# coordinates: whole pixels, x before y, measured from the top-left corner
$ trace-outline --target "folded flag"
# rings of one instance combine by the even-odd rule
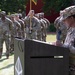
[[[32,3],[33,1],[36,6],[37,4],[37,0],[32,0]]]

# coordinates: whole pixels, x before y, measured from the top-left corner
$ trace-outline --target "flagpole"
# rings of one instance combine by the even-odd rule
[[[30,11],[32,8],[32,0],[30,0]]]
[[[30,0],[30,10],[32,10],[32,0]],[[31,32],[31,27],[32,25],[31,20],[31,16],[30,19],[30,34]]]

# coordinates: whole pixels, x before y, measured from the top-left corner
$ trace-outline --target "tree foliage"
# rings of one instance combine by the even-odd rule
[[[0,8],[1,10],[5,10],[7,12],[11,12],[12,13],[13,12],[24,11],[26,7],[26,3],[27,4],[29,0],[0,0]],[[54,11],[58,12],[62,9],[68,6],[70,6],[72,1],[75,1],[73,0],[42,0],[44,4],[43,8],[42,8],[45,13],[48,12],[52,11],[50,10],[56,10]],[[40,1],[41,0],[39,0],[39,1]]]
[[[5,11],[8,12],[16,12],[20,11],[25,10],[25,6],[26,2],[25,0],[0,0],[0,9]]]
[[[43,8],[43,9],[45,13],[48,12],[52,12],[50,11],[55,10],[57,12],[61,11],[60,10],[65,8],[66,7],[70,6],[72,2],[72,0],[43,0],[44,5]]]

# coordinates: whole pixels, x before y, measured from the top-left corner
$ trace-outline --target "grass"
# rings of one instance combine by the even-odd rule
[[[0,60],[0,75],[14,75],[14,54],[12,55],[10,55],[9,59],[6,59],[6,56],[4,54],[6,50],[5,46],[5,42],[3,45],[3,55],[1,59]]]
[[[4,54],[0,60],[0,75],[14,75],[14,54],[13,54],[11,55],[10,55],[9,59],[6,59],[6,56]],[[54,34],[48,34],[46,40],[47,38],[47,42],[54,42],[55,40],[56,35]],[[3,54],[6,50],[5,45],[5,42],[3,48]]]
[[[11,58],[6,60],[5,57],[5,55],[0,61],[0,75],[14,75],[14,55],[13,55],[9,57]]]
[[[53,32],[53,34],[48,34],[46,38],[47,40],[47,42],[55,42],[56,40],[56,38],[55,40],[56,36]]]

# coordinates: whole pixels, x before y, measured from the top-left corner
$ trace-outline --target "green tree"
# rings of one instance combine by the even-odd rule
[[[0,0],[0,8],[1,10],[5,10],[7,12],[12,12],[10,13],[17,12],[20,10],[21,11],[25,10],[26,5],[25,7],[26,3],[26,1],[24,0]]]
[[[26,5],[27,4],[29,0],[0,0],[0,8],[1,10],[5,10],[6,12],[10,12],[11,13],[21,11],[25,11]],[[44,8],[42,8],[45,13],[50,12],[53,10],[55,10],[57,12],[61,11],[60,10],[65,8],[66,7],[71,5],[71,3],[75,1],[75,0],[42,0],[44,4],[43,7]]]
[[[63,9],[71,5],[72,1],[73,0],[43,0],[44,6],[43,5],[43,10],[45,13],[50,12],[53,10],[56,10],[54,11],[58,12]]]

